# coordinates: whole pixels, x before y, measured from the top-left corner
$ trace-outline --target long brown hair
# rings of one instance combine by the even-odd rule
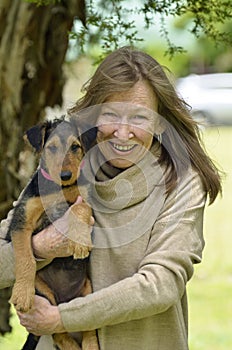
[[[99,66],[93,76],[83,87],[84,95],[69,112],[72,114],[91,106],[97,105],[105,102],[112,93],[126,91],[134,86],[136,82],[142,79],[148,81],[152,88],[158,99],[158,113],[167,121],[167,125],[172,126],[166,128],[163,134],[162,149],[160,159],[160,164],[166,164],[167,172],[168,193],[175,187],[177,179],[176,166],[179,162],[186,163],[186,155],[181,154],[181,149],[178,145],[172,131],[174,129],[178,135],[187,152],[187,156],[191,163],[193,168],[198,172],[203,184],[204,189],[209,196],[209,204],[213,203],[219,192],[221,192],[221,180],[219,171],[204,149],[202,144],[198,126],[196,122],[191,117],[188,106],[183,99],[179,97],[173,85],[170,81],[161,65],[153,58],[147,54],[131,47],[123,47],[108,55]],[[172,147],[172,156],[167,148]],[[176,147],[172,146],[175,141]]]

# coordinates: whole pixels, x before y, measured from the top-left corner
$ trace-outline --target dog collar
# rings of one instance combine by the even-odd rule
[[[40,168],[41,173],[45,179],[52,181],[53,181],[53,180],[49,174],[50,173],[48,173],[42,168]]]

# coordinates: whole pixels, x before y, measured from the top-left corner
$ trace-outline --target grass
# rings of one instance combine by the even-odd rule
[[[231,296],[232,284],[232,269],[231,248],[232,244],[231,225],[231,213],[232,199],[231,195],[232,183],[232,154],[229,149],[232,145],[232,127],[225,128],[210,128],[204,132],[205,143],[208,151],[211,155],[220,165],[226,173],[226,177],[223,184],[223,197],[217,199],[215,203],[206,209],[205,216],[205,237],[206,245],[203,257],[203,261],[195,270],[195,275],[188,287],[190,314],[190,350],[217,350],[232,349],[231,317],[232,319],[232,300]]]
[[[232,300],[231,296],[232,284],[232,268],[231,249],[232,245],[231,222],[231,212],[232,200],[231,196],[232,180],[232,152],[229,151],[232,144],[232,128],[227,127],[223,128],[209,128],[203,132],[205,143],[208,151],[214,160],[219,163],[227,175],[223,185],[223,198],[218,198],[212,206],[206,208],[204,229],[206,245],[202,263],[196,266],[194,278],[189,282],[188,289],[189,298],[190,350],[219,350],[232,349],[232,334],[231,330],[232,308]],[[25,340],[26,334],[25,330],[18,324],[17,318],[14,314],[11,320],[13,328],[13,332],[0,339],[0,350],[10,349],[11,350],[18,350]]]
[[[17,350],[21,349],[26,339],[27,335],[27,331],[20,325],[17,317],[13,309],[12,310],[11,324],[13,329],[12,333],[7,334],[3,337],[0,337],[0,350]]]

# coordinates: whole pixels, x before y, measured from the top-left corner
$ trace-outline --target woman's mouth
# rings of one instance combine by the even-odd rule
[[[135,144],[131,145],[125,145],[113,143],[110,142],[111,146],[116,150],[122,152],[128,152],[132,150],[136,145]]]

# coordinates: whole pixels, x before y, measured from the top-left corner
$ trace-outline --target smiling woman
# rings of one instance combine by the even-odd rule
[[[69,112],[77,123],[83,123],[84,137],[90,137],[91,144],[85,157],[81,171],[81,179],[89,188],[89,203],[93,210],[95,222],[92,235],[94,247],[91,252],[89,263],[89,273],[94,293],[52,307],[41,297],[36,297],[34,309],[28,314],[19,314],[22,324],[36,334],[48,335],[59,332],[77,332],[97,329],[100,350],[139,350],[143,349],[188,350],[188,312],[186,292],[186,285],[193,275],[194,264],[201,262],[204,244],[203,233],[203,215],[207,197],[212,204],[221,189],[219,172],[201,146],[198,136],[198,127],[191,117],[184,101],[180,99],[161,66],[155,59],[143,52],[127,47],[123,47],[110,54],[101,64],[86,86],[86,93]],[[13,264],[4,264],[0,276],[0,284],[5,285],[14,279]],[[47,337],[42,337],[36,350],[52,349]],[[46,258],[43,246],[36,241],[34,247],[38,256]],[[0,258],[4,263],[9,247],[3,242]],[[49,241],[51,232],[56,235],[51,227],[41,235]],[[2,236],[4,241],[4,230]]]

